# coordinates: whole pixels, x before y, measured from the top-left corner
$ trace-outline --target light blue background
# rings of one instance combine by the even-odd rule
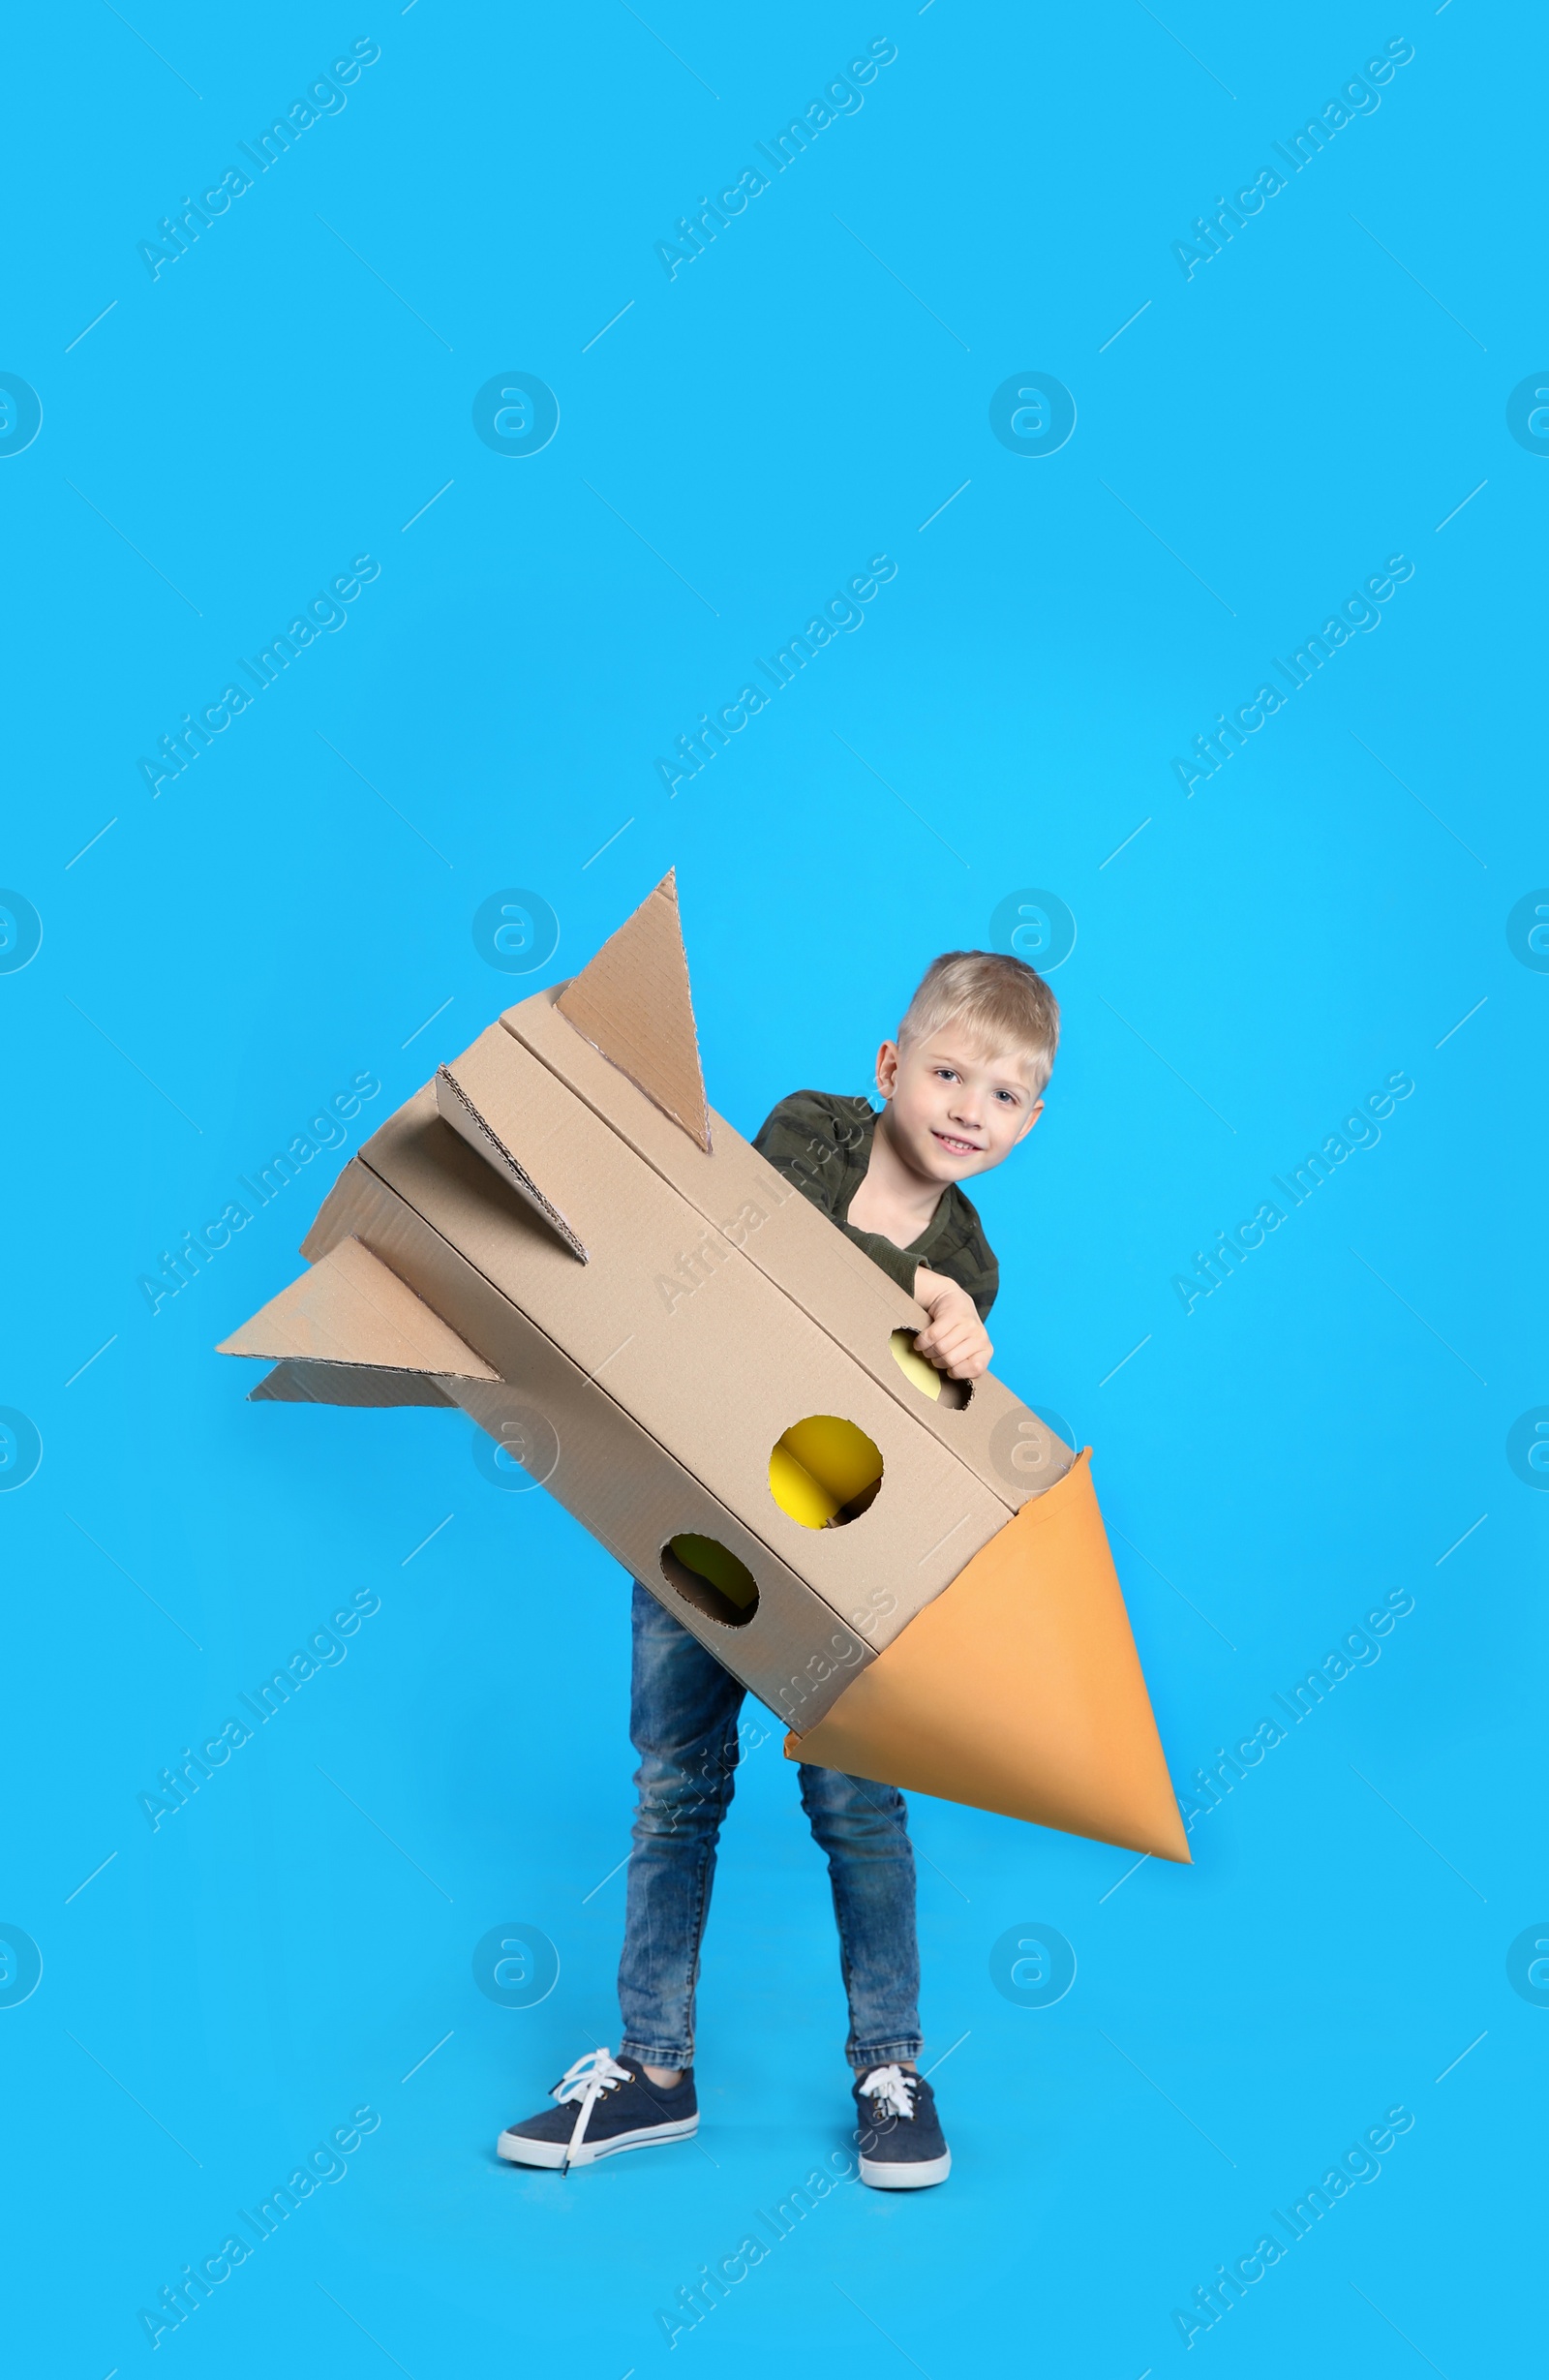
[[[0,469],[13,594],[1,875],[43,918],[41,952],[0,985],[11,1082],[3,1402],[42,1432],[37,1475],[3,1496],[8,1845],[0,1915],[42,1948],[42,1984],[0,2017],[13,2356],[29,2374],[580,2372],[1047,2371],[1128,2379],[1185,2366],[1172,2314],[1395,2104],[1416,2118],[1390,2156],[1188,2354],[1218,2374],[1500,2374],[1537,2349],[1545,2012],[1510,1988],[1507,1945],[1549,1915],[1541,1839],[1544,1503],[1505,1461],[1510,1424],[1548,1398],[1537,1265],[1546,980],[1509,952],[1506,914],[1549,877],[1539,748],[1546,461],[1507,434],[1507,395],[1549,361],[1535,290],[1543,29],[1532,11],[1090,7],[719,11],[690,2],[340,13],[85,2],[14,33],[5,368],[40,393],[43,430]],[[711,1097],[744,1132],[797,1083],[858,1088],[923,964],[1029,885],[1069,904],[1063,1050],[1041,1129],[982,1201],[1003,1266],[996,1368],[1096,1447],[1097,1477],[1174,1779],[1240,1737],[1390,1589],[1414,1600],[1382,1650],[1196,1827],[1193,1871],[918,1800],[926,2024],[957,2165],[948,2189],[904,2200],[840,2188],[670,2352],[656,2315],[845,2138],[843,2015],[826,1885],[774,1735],[748,1757],[725,1844],[701,1992],[702,2144],[560,2180],[497,2167],[492,2139],[615,2022],[628,1806],[626,1580],[545,1494],[499,1492],[457,1416],[255,1406],[213,1344],[282,1286],[341,1148],[323,1156],[154,1318],[136,1282],[360,1071],[381,1080],[347,1148],[512,999],[582,962],[671,863],[678,867]],[[349,1651],[154,1834],[136,1799],[357,1588],[381,1598]],[[381,574],[246,717],[153,799],[136,764],[361,553]],[[380,2128],[151,2359],[137,2314],[364,2102]],[[734,745],[669,799],[654,764],[877,553],[898,575]],[[1397,1069],[1414,1094],[1220,1291],[1186,1314],[1169,1281]],[[1186,798],[1171,764],[1394,553],[1415,573],[1248,748]],[[671,281],[653,247],[878,36],[898,49],[865,98]],[[381,53],[325,119],[153,281],[137,247],[362,35]],[[1381,98],[1187,281],[1170,248],[1394,36],[1415,48]],[[562,928],[548,967],[519,983],[474,950],[474,910],[511,884],[541,891]],[[541,1929],[562,1960],[553,1994],[513,2011],[474,1988],[472,1947],[507,1921]],[[1057,455],[1019,457],[990,433],[991,392],[1032,371],[1070,388],[1078,425]],[[474,436],[473,392],[515,370],[554,389],[559,433],[525,460]],[[1025,1921],[1074,1945],[1074,1987],[1041,2011],[996,1990],[990,1948]]]

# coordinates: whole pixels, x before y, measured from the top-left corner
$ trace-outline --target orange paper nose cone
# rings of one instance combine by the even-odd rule
[[[999,1813],[1182,1863],[1192,1860],[1091,1480],[1089,1449],[1057,1484],[1027,1504],[842,1693],[823,1721],[785,1743],[788,1757]]]

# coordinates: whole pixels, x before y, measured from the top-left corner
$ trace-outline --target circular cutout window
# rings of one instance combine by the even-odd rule
[[[915,1349],[915,1331],[900,1327],[891,1334],[890,1346],[894,1358],[905,1376],[917,1389],[946,1410],[957,1411],[966,1407],[972,1393],[972,1383],[952,1378],[938,1369]]]
[[[792,1425],[774,1446],[770,1458],[770,1488],[774,1501],[787,1515],[810,1530],[840,1526],[858,1517],[873,1503],[882,1482],[883,1459],[875,1444],[853,1422],[835,1416],[812,1416]]]
[[[705,1615],[730,1627],[744,1627],[754,1617],[759,1602],[758,1587],[747,1566],[717,1540],[693,1533],[679,1533],[661,1549],[660,1564],[664,1578],[682,1598]]]

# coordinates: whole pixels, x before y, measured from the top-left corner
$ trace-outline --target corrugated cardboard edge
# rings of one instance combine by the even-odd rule
[[[677,900],[675,870],[669,872],[578,975],[565,984],[554,1003],[567,1022],[708,1153],[711,1148],[711,1127]]]
[[[440,1065],[436,1076],[437,1108],[441,1118],[539,1213],[582,1264],[589,1263],[589,1252],[562,1214],[544,1194],[496,1132],[448,1065]]]
[[[786,1756],[1189,1864],[1191,1857],[1091,1480],[1089,1448],[1058,1483],[1028,1504],[846,1689],[821,1723],[785,1742]]]
[[[349,1408],[379,1409],[409,1407],[456,1408],[458,1402],[438,1378],[420,1372],[324,1361],[287,1359],[268,1372],[249,1393],[249,1401],[307,1402]]]

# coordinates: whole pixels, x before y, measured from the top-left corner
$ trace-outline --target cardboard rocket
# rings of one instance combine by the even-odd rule
[[[1190,1856],[1092,1485],[1089,1450],[1074,1454],[991,1374],[963,1390],[912,1352],[926,1318],[910,1297],[706,1104],[673,876],[669,875],[576,978],[510,1008],[388,1120],[340,1174],[302,1247],[310,1268],[222,1345],[275,1363],[252,1396],[362,1406],[456,1405],[520,1462],[787,1727],[786,1755],[1185,1862]]]

